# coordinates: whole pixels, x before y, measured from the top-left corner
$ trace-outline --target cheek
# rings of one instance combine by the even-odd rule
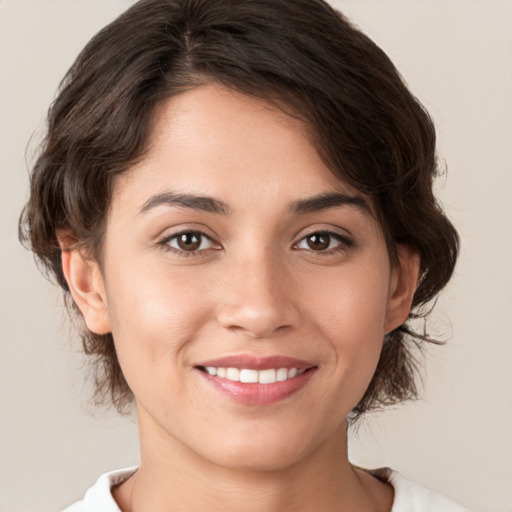
[[[317,278],[315,287],[310,287],[307,303],[312,305],[310,309],[315,328],[329,344],[330,354],[329,359],[334,364],[330,365],[334,383],[338,383],[340,396],[345,396],[350,409],[356,405],[372,379],[381,353],[384,338],[389,287],[389,269],[385,266],[374,265],[359,272],[355,269],[339,271],[338,275],[329,279]]]
[[[182,350],[195,336],[204,319],[207,303],[204,293],[200,293],[189,276],[178,273],[174,275],[159,271],[153,266],[137,266],[137,272],[123,272],[128,269],[122,264],[108,273],[109,279],[106,285],[109,313],[116,350],[124,375],[132,388],[151,381],[148,377],[159,374],[161,379],[167,379],[164,374],[169,373],[169,368],[178,360],[182,362]],[[126,267],[131,267],[126,261]]]
[[[311,275],[307,277],[309,284],[303,285],[302,290],[308,290],[304,303],[309,304],[320,328],[328,333],[330,338],[340,339],[340,342],[357,345],[371,343],[376,337],[381,343],[385,332],[385,326],[387,310],[389,289],[389,269],[383,265],[364,266],[360,268],[347,266],[332,274],[325,274]]]

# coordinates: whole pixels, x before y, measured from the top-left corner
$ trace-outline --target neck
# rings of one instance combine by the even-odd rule
[[[268,470],[246,469],[223,467],[205,459],[161,432],[157,432],[139,419],[141,434],[141,466],[132,478],[114,490],[114,496],[124,512],[167,512],[179,510],[207,510],[211,512],[254,512],[264,510],[268,512],[307,511],[339,512],[343,511],[358,512],[382,512],[390,510],[392,499],[392,490],[367,475],[363,475],[349,463],[347,451],[347,431],[345,423],[321,446],[312,453],[285,467]]]

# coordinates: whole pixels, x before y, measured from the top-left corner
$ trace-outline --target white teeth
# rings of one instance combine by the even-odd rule
[[[274,369],[266,369],[268,370],[263,370],[259,371],[258,382],[264,384],[268,384],[277,382],[276,381],[276,370]]]
[[[248,369],[243,369],[241,370],[240,371],[240,376],[239,381],[243,383],[257,383],[259,379],[258,373],[259,374],[258,370]]]
[[[285,368],[257,370],[253,369],[246,369],[215,367],[208,366],[204,368],[209,375],[227,379],[235,382],[250,383],[271,384],[277,382],[282,382],[304,373],[305,369],[290,368],[290,369]]]
[[[277,370],[276,375],[276,380],[279,381],[283,381],[287,380],[288,376],[288,370],[285,368],[281,368]]]
[[[240,379],[240,370],[236,368],[227,368],[226,373],[226,377],[228,380],[235,381],[239,381]]]

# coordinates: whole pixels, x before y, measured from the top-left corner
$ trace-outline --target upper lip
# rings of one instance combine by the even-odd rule
[[[249,369],[260,370],[286,368],[308,369],[317,366],[310,362],[286,356],[279,355],[267,356],[235,355],[231,355],[223,357],[204,361],[196,365],[198,367],[236,368],[241,369]]]

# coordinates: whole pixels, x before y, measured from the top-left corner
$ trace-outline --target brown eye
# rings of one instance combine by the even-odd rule
[[[309,248],[316,251],[322,251],[329,248],[331,241],[331,236],[325,233],[316,233],[306,237],[306,242]]]
[[[338,233],[326,231],[316,231],[318,232],[313,232],[301,239],[295,246],[296,249],[318,252],[324,252],[328,254],[338,251],[347,250],[353,246],[353,242],[348,238]]]
[[[165,243],[173,249],[177,251],[186,252],[194,252],[209,249],[213,246],[212,240],[204,234],[197,231],[186,231],[170,237]]]
[[[177,237],[177,244],[180,249],[187,251],[195,251],[200,247],[201,243],[201,238],[199,234],[193,233],[183,233]]]

